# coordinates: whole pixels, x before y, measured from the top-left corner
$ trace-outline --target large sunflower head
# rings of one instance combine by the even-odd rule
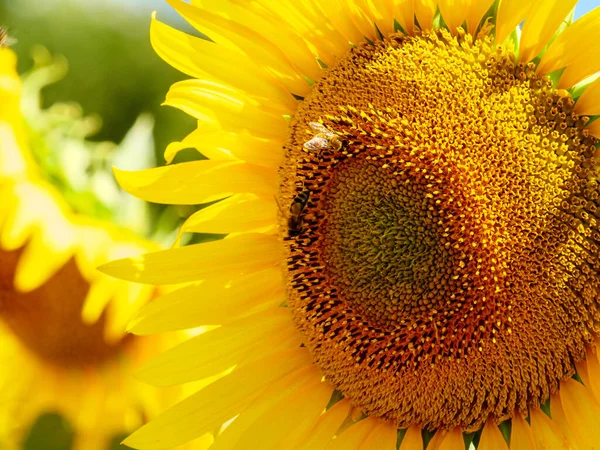
[[[600,440],[600,363],[597,353],[600,329],[600,221],[597,148],[600,131],[600,82],[593,77],[600,68],[600,8],[572,23],[574,0],[504,1],[242,1],[169,0],[170,4],[211,41],[192,37],[153,20],[150,37],[159,56],[195,79],[174,84],[165,101],[199,119],[198,129],[165,151],[169,163],[180,149],[194,147],[208,159],[139,172],[115,172],[122,187],[137,196],[157,203],[196,204],[222,199],[191,216],[180,231],[229,234],[225,240],[173,249],[106,265],[104,271],[123,278],[154,284],[193,283],[147,306],[134,322],[133,331],[142,334],[207,325],[220,326],[159,357],[142,371],[150,382],[168,385],[214,376],[219,379],[136,432],[126,443],[139,448],[157,449],[176,445],[208,431],[216,432],[214,449],[238,448],[456,450],[472,444],[480,449],[593,449]]]
[[[58,413],[69,421],[74,433],[73,449],[90,450],[106,450],[114,437],[131,431],[180,398],[179,389],[160,391],[134,379],[131,372],[143,361],[180,341],[180,337],[170,336],[142,338],[125,335],[126,324],[139,307],[159,294],[156,288],[113,279],[96,271],[95,266],[112,259],[157,250],[159,246],[109,222],[75,212],[65,200],[64,192],[44,178],[48,173],[37,163],[30,145],[50,145],[46,137],[33,132],[32,124],[24,119],[21,104],[21,82],[15,70],[16,57],[9,49],[0,48],[0,367],[0,448],[5,449],[21,449],[27,432],[41,413]]]

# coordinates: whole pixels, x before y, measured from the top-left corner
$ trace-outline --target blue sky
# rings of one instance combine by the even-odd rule
[[[600,6],[600,0],[580,0],[577,5],[575,12],[575,18],[577,18],[589,11],[599,6]]]

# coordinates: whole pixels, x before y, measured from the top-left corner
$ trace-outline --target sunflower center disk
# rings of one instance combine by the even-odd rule
[[[286,232],[289,303],[305,343],[328,380],[367,414],[389,420],[401,427],[416,423],[431,429],[452,427],[479,428],[490,415],[501,419],[545,401],[561,380],[574,374],[574,361],[582,359],[598,319],[600,216],[594,139],[581,129],[587,120],[572,113],[573,101],[565,91],[553,91],[550,81],[535,76],[533,66],[518,65],[509,51],[493,46],[488,38],[474,41],[468,34],[453,38],[441,32],[412,38],[396,35],[375,44],[355,47],[315,85],[293,121],[282,176],[281,205],[291,205],[308,192],[306,205],[299,215],[300,226]],[[319,122],[328,130],[312,131],[310,122]],[[333,146],[332,133],[344,144]]]

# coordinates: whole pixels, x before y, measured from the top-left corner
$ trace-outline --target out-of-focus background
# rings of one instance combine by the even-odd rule
[[[68,101],[78,102],[86,114],[96,115],[102,119],[102,128],[92,139],[120,142],[141,112],[149,112],[155,117],[156,125],[154,133],[157,159],[162,163],[162,152],[168,143],[183,136],[193,129],[194,121],[181,112],[160,106],[170,85],[186,77],[166,64],[153,52],[149,40],[149,24],[151,12],[156,10],[160,19],[180,29],[193,33],[193,29],[170,8],[164,0],[0,0],[0,23],[8,28],[16,42],[12,47],[19,56],[19,73],[25,72],[32,67],[31,51],[35,45],[43,45],[52,55],[63,55],[69,64],[68,72],[62,80],[46,88],[43,93],[45,105]]]
[[[89,139],[120,143],[142,113],[149,113],[150,123],[154,120],[154,128],[146,126],[154,139],[144,147],[155,155],[139,154],[149,166],[165,164],[162,154],[167,144],[182,138],[194,128],[194,120],[179,111],[160,106],[170,85],[186,77],[155,56],[150,44],[148,33],[151,12],[156,10],[161,21],[193,34],[199,35],[162,0],[0,0],[0,25],[7,27],[11,36],[18,41],[12,47],[19,56],[19,73],[25,73],[31,70],[34,64],[33,54],[41,55],[38,46],[43,46],[54,59],[61,54],[68,65],[68,70],[61,79],[43,89],[43,108],[59,102],[75,102],[79,104],[84,115],[94,116],[101,120],[101,127]],[[24,450],[70,450],[73,438],[72,428],[63,418],[50,411],[37,420],[23,444]],[[600,0],[581,0],[576,10],[576,18],[600,5]],[[154,206],[149,217],[158,222],[165,210]],[[176,212],[169,212],[166,219],[166,228],[175,227]],[[118,444],[122,436],[115,436],[113,449],[126,448]],[[183,158],[195,157],[191,152]],[[150,229],[145,233],[151,235],[154,230]]]

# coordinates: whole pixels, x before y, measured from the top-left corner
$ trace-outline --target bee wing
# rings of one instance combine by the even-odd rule
[[[320,133],[331,134],[331,131],[322,124],[318,122],[310,122],[309,125],[314,132]]]
[[[310,151],[320,151],[325,149],[328,148],[329,143],[328,139],[322,137],[316,136],[311,139],[303,144],[304,148]]]

